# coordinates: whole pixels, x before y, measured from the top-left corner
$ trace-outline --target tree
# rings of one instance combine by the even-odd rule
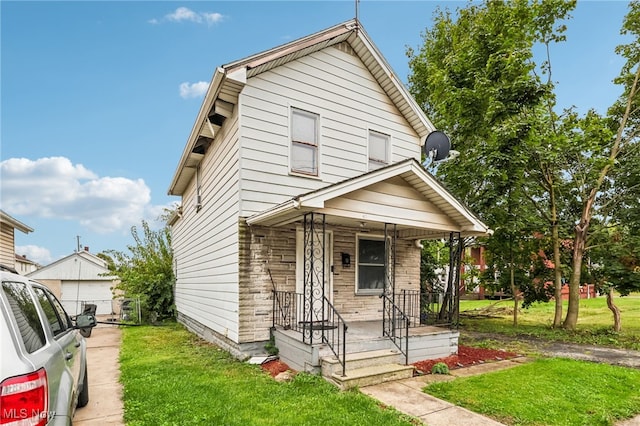
[[[171,236],[169,228],[166,226],[159,230],[152,230],[147,222],[143,220],[141,225],[142,235],[140,235],[139,228],[134,225],[130,230],[135,243],[127,246],[128,253],[113,250],[109,250],[105,253],[110,257],[109,268],[112,274],[120,277],[120,282],[115,288],[123,291],[127,297],[140,297],[141,309],[146,320],[153,322],[174,317],[174,306],[173,291],[175,280],[173,269],[173,255],[171,247]]]
[[[580,122],[585,144],[589,149],[580,152],[580,170],[577,170],[575,176],[579,176],[582,191],[580,219],[575,226],[572,270],[567,315],[563,325],[569,329],[575,329],[578,318],[582,264],[589,240],[591,223],[594,215],[607,216],[601,210],[611,203],[611,199],[622,198],[626,192],[633,189],[624,185],[624,180],[612,180],[623,156],[628,156],[632,159],[639,155],[640,89],[640,3],[636,1],[630,3],[630,9],[624,21],[621,33],[632,36],[633,40],[629,44],[618,46],[616,52],[622,55],[626,61],[616,82],[624,87],[623,95],[609,111],[609,117],[604,119],[591,112]]]
[[[550,77],[543,83],[536,72],[532,49],[535,43],[549,44],[563,39],[564,26],[554,27],[556,21],[566,17],[576,2],[556,1],[513,2],[487,1],[480,5],[471,5],[459,11],[455,21],[448,10],[438,10],[434,16],[434,26],[423,35],[424,44],[419,51],[408,50],[411,72],[409,79],[411,92],[436,125],[450,135],[461,155],[455,162],[445,163],[438,167],[438,174],[452,191],[476,211],[481,212],[484,219],[496,232],[488,245],[492,259],[503,263],[495,266],[502,277],[508,276],[513,293],[528,283],[517,279],[523,276],[516,269],[522,266],[520,259],[526,258],[521,240],[548,226],[558,242],[558,201],[556,180],[561,173],[555,166],[563,151],[561,144],[549,143],[551,134],[560,142],[565,142],[554,126],[558,118],[549,114],[555,102],[550,75],[550,60],[539,69]],[[556,283],[561,283],[559,255]]]

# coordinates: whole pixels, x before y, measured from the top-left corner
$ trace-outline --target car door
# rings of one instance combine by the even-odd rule
[[[57,405],[60,410],[64,407],[71,410],[71,414],[75,408],[75,401],[77,397],[77,388],[81,371],[81,352],[82,339],[77,331],[73,327],[71,320],[60,303],[48,289],[38,286],[34,286],[34,291],[45,314],[49,326],[54,339],[53,343],[58,345],[61,352],[62,363],[57,364],[64,367],[55,373],[55,383],[51,383],[53,392],[58,401],[51,401],[53,411]]]

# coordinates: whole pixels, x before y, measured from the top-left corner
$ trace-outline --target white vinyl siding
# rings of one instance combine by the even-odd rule
[[[190,201],[195,199],[197,182],[195,174],[184,195],[182,216],[172,227],[172,245],[174,252],[176,275],[175,302],[178,311],[233,341],[238,342],[238,318],[239,300],[238,277],[238,184],[239,168],[237,144],[238,119],[235,115],[227,119],[223,132],[209,147],[200,165],[200,195],[203,202],[199,213]]]
[[[15,263],[14,240],[14,227],[4,223],[0,223],[0,263],[7,266],[14,267]]]
[[[370,128],[390,136],[389,160],[390,164],[408,158],[420,159],[420,139],[366,68],[357,57],[334,48],[327,48],[249,79],[240,96],[241,131],[240,135],[241,179],[241,216],[246,217],[264,210],[293,197],[368,172],[368,132]],[[313,112],[320,117],[318,132],[319,142],[319,179],[311,179],[291,174],[289,168],[290,144],[290,116],[291,106]]]
[[[389,164],[389,148],[390,138],[389,136],[379,132],[370,130],[368,138],[369,142],[368,151],[369,149],[369,171],[375,170],[388,164]]]
[[[295,108],[291,109],[291,155],[290,160],[291,168],[291,172],[314,176],[318,176],[318,160],[319,154],[318,131],[319,119],[318,115]]]

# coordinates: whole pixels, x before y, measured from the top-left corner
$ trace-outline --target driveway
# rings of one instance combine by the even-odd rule
[[[92,330],[91,337],[87,338],[87,347],[89,390],[89,402],[87,406],[77,409],[73,421],[74,426],[105,425],[124,425],[123,417],[122,387],[119,381],[119,352],[121,340],[121,331],[118,327],[113,325],[100,324]]]

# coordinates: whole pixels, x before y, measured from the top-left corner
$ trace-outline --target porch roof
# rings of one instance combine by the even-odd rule
[[[410,159],[298,196],[247,218],[248,225],[283,226],[302,220],[304,214],[312,212],[326,215],[327,224],[361,228],[363,232],[380,229],[386,224],[396,224],[400,238],[415,239],[428,239],[445,237],[451,232],[460,232],[462,236],[485,236],[491,233],[490,229],[466,207],[449,192],[414,159]]]

